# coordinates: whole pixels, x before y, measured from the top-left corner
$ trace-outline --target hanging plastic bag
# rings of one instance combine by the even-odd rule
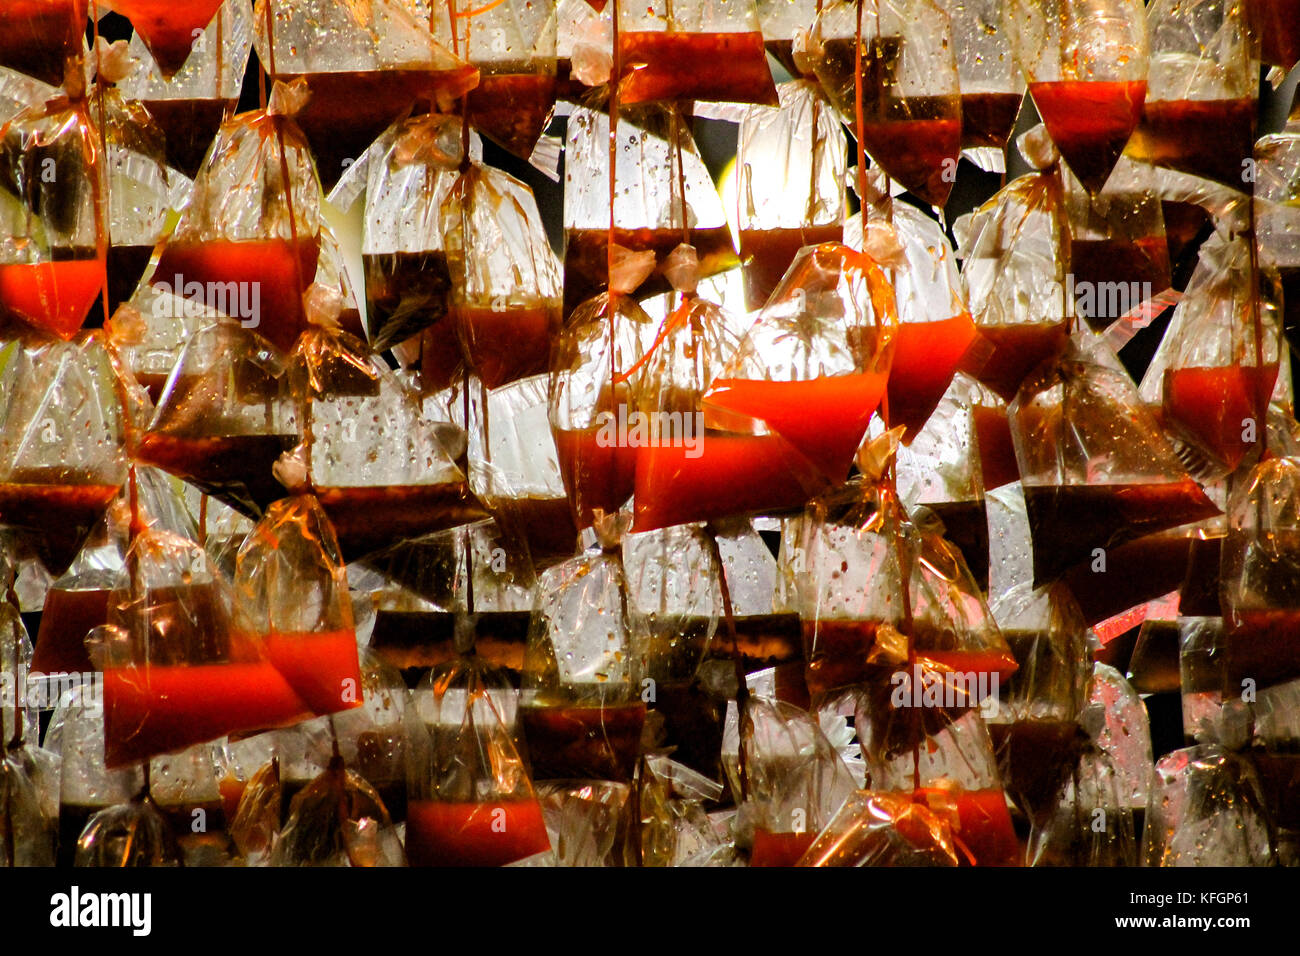
[[[372,0],[363,6],[340,5],[332,0],[258,0],[254,7],[255,48],[259,59],[272,79],[288,82],[305,77],[312,95],[297,119],[317,159],[322,182],[331,189],[350,164],[359,160],[378,135],[420,102],[431,103],[445,112],[477,82],[477,71],[442,47],[430,29],[428,7],[423,12],[403,0]]]
[[[1219,510],[1187,474],[1150,413],[1141,405],[1135,388],[1124,372],[1097,364],[1078,351],[1064,356],[1055,366],[1042,368],[1025,386],[1010,409],[1011,426],[1034,543],[1034,583],[1048,583],[1075,564],[1097,560],[1099,553],[1134,539],[1213,516]]]
[[[513,734],[513,691],[472,658],[462,658],[436,669],[427,681],[429,712],[421,714],[410,769],[410,800],[406,844],[407,856],[413,866],[502,866],[547,852],[551,848],[541,808]]]
[[[777,106],[777,97],[753,0],[724,0],[720,3],[674,3],[666,1],[619,7],[618,54],[622,69],[618,90],[619,101],[630,105],[658,101],[689,100],[733,102]]]
[[[811,75],[811,69],[805,64],[801,65],[796,59],[796,51],[801,61],[806,51],[807,30],[817,15],[817,6],[815,0],[757,0],[756,7],[766,51],[794,78]]]
[[[110,626],[94,633],[94,644],[88,644],[93,662],[103,672],[106,740],[105,763],[111,768],[215,739],[228,734],[288,724],[310,715],[310,710],[271,663],[258,639],[231,629],[228,584],[210,566],[200,547],[168,532],[148,530],[138,536],[127,555],[128,578],[110,598]]]
[[[93,814],[77,842],[74,866],[81,867],[123,868],[130,867],[173,867],[182,865],[183,855],[170,824],[145,791],[125,803],[112,806]]]
[[[1004,155],[1025,95],[1025,81],[1012,52],[1009,32],[1003,20],[1001,0],[944,0],[941,6],[952,20],[952,33],[960,83],[962,114],[962,146],[964,151],[993,150]],[[979,165],[993,172],[1005,171],[1005,155]]]
[[[292,490],[311,487],[334,526],[346,561],[403,541],[481,519],[488,516],[468,488],[468,480],[443,441],[451,442],[458,458],[465,439],[460,428],[437,428],[426,418],[412,391],[356,340],[347,335],[312,329],[303,336],[291,362],[291,373],[304,415],[304,445],[280,466]]]
[[[1295,20],[1287,0],[1245,0],[1248,19],[1253,36],[1260,43],[1261,61],[1289,72],[1300,58],[1300,27]]]
[[[288,821],[277,839],[269,861],[271,866],[340,866],[381,867],[402,866],[405,862],[402,846],[387,810],[375,789],[355,772],[345,767],[342,757],[334,757],[325,771],[293,797]]]
[[[868,7],[859,0],[840,0],[823,7],[811,30],[815,71],[828,97],[875,162],[895,181],[931,206],[944,207],[952,189],[961,148],[962,108],[950,17],[931,0],[880,0]]]
[[[1006,12],[1015,55],[1025,73],[1034,102],[1066,164],[1092,194],[1100,192],[1141,118],[1146,97],[1150,48],[1146,12],[1139,0],[1105,0],[1081,5],[1067,0],[1013,0]]]
[[[263,646],[267,658],[314,714],[320,716],[357,707],[362,703],[361,678],[351,604],[336,536],[319,504],[309,496],[295,496],[272,504],[239,551],[234,582],[236,600],[233,627],[236,635],[247,635]]]
[[[229,320],[219,320],[198,330],[185,345],[149,423],[132,453],[136,461],[163,469],[186,480],[252,518],[257,518],[270,504],[288,494],[271,471],[278,457],[298,443],[300,425],[284,364],[268,343]]]
[[[166,77],[173,75],[184,66],[190,55],[197,36],[201,36],[222,5],[223,0],[104,0],[104,7],[129,19],[135,31],[142,39]]]
[[[745,299],[749,309],[761,309],[803,246],[842,241],[847,202],[842,173],[847,164],[847,141],[842,128],[827,106],[814,83],[801,80],[779,85],[780,109],[775,113],[761,106],[746,111],[739,127],[736,165],[738,176],[740,257],[745,269]]]
[[[1117,783],[1115,769],[1108,756],[1101,752],[1089,751],[1080,756],[1078,763],[1059,791],[1057,804],[1044,824],[1035,827],[1030,837],[1027,863],[1031,866],[1137,866],[1138,847],[1132,810],[1123,804]]]
[[[62,84],[68,60],[83,51],[89,0],[13,0],[0,11],[0,67],[19,71],[54,85]]]
[[[116,395],[112,366],[97,334],[72,343],[49,342],[28,347],[13,341],[0,352],[4,363],[0,375],[0,393],[6,398],[0,431],[0,524],[17,530],[20,542],[33,549],[52,574],[65,571],[125,480],[124,421]]]
[[[1243,191],[1251,191],[1247,175],[1253,151],[1258,110],[1258,73],[1249,26],[1248,2],[1220,3],[1210,0],[1188,3],[1163,1],[1151,4],[1146,11],[1151,46],[1150,78],[1141,122],[1128,145],[1127,154],[1143,161],[1204,177]]]
[[[907,797],[885,792],[858,791],[849,798],[810,846],[797,865],[813,867],[958,866],[958,852],[953,844],[952,821],[921,803]]]
[[[505,173],[482,165],[471,165],[452,186],[442,203],[441,223],[451,280],[450,309],[467,364],[489,388],[496,388],[520,378],[547,371],[552,343],[560,323],[562,303],[561,270],[550,247],[534,197],[528,186]]]

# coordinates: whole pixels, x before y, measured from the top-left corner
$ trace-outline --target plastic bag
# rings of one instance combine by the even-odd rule
[[[489,388],[497,388],[512,381],[547,371],[553,338],[559,327],[562,304],[561,272],[549,244],[533,194],[525,184],[503,172],[481,165],[473,165],[460,176],[442,202],[441,222],[451,281],[450,308],[467,364]]]
[[[766,50],[792,77],[809,76],[812,72],[806,63],[802,64],[795,59],[803,60],[806,52],[807,29],[816,17],[817,7],[815,0],[757,0],[756,7]]]
[[[65,571],[125,480],[126,464],[123,452],[125,422],[117,399],[111,362],[97,334],[72,342],[49,342],[28,347],[13,341],[2,350],[3,368],[0,372],[0,392],[5,398],[0,430],[0,523],[17,531],[20,544],[32,548],[52,574]]]
[[[1039,113],[1067,165],[1091,193],[1100,192],[1140,120],[1146,96],[1150,50],[1146,12],[1140,0],[1098,0],[1084,5],[1065,0],[1013,0],[1005,12],[1015,54],[1028,80],[1029,89]]]
[[[429,692],[421,699],[429,711],[419,714],[421,726],[416,732],[409,772],[410,798],[406,846],[412,866],[501,866],[549,851],[550,844],[539,801],[516,743],[514,731],[514,693],[500,675],[494,675],[473,658],[462,658],[435,669],[426,682]]]
[[[1035,374],[1010,407],[1011,428],[1034,542],[1034,584],[1050,582],[1075,564],[1094,561],[1124,542],[1216,515],[1218,509],[1185,471],[1125,373],[1097,364],[1077,351]]]
[[[841,125],[828,108],[814,82],[800,80],[779,85],[780,109],[754,108],[746,111],[739,127],[737,153],[740,257],[745,269],[745,300],[749,309],[761,309],[803,246],[842,241],[847,202],[842,173],[847,164],[847,141]]]
[[[126,803],[111,806],[95,813],[88,821],[77,842],[74,866],[114,868],[137,867],[170,867],[182,865],[183,855],[170,824],[145,791]]]
[[[618,90],[619,101],[630,105],[658,101],[687,100],[735,102],[777,106],[777,94],[768,64],[754,0],[722,0],[718,2],[656,2],[619,7],[618,54],[622,69]]]
[[[303,336],[291,362],[291,374],[304,412],[304,446],[295,452],[286,478],[293,489],[311,487],[334,526],[346,561],[391,545],[488,516],[469,490],[467,478],[455,461],[464,446],[464,431],[453,426],[437,428],[424,414],[412,391],[356,340],[345,335],[312,329]]]
[[[105,7],[129,19],[135,31],[142,39],[166,77],[173,75],[185,65],[196,39],[216,16],[224,0],[104,0]]]
[[[251,7],[237,0],[227,0],[197,37],[189,33],[186,42],[193,37],[193,46],[183,67],[169,74],[153,59],[138,31],[133,37],[130,48],[132,55],[147,65],[132,72],[118,84],[123,96],[144,106],[165,135],[165,151],[168,164],[191,178],[196,175],[221,123],[234,114],[252,45],[253,21]]]
[[[1058,792],[1056,805],[1044,823],[1035,826],[1031,833],[1027,857],[1029,866],[1137,866],[1138,850],[1133,813],[1122,801],[1113,764],[1105,753],[1091,751],[1083,753]]]
[[[839,0],[822,8],[812,28],[814,67],[824,91],[853,131],[857,131],[868,154],[892,178],[929,205],[943,207],[951,192],[961,148],[962,108],[950,17],[931,0],[881,0],[867,11],[858,0]]]
[[[0,67],[17,70],[56,86],[63,82],[67,60],[83,51],[89,0],[13,0],[0,11]]]
[[[288,724],[308,716],[311,711],[269,660],[260,641],[231,627],[229,584],[210,568],[206,554],[196,545],[168,532],[147,529],[137,537],[127,555],[128,579],[115,589],[110,600],[109,627],[95,631],[89,647],[92,659],[104,675],[106,765],[111,768],[159,754],[172,752],[228,734]]]
[[[271,506],[240,549],[233,585],[237,598],[233,620],[234,634],[249,636],[264,648],[266,657],[308,707],[318,716],[358,707],[362,703],[361,676],[346,577],[334,532],[318,503],[308,495],[282,500]]]
[[[346,768],[341,757],[335,757],[324,772],[297,794],[291,802],[289,819],[275,843],[270,859],[271,866],[402,866],[405,862],[402,846],[387,810],[375,789],[355,772]]]
[[[1262,61],[1288,71],[1300,60],[1300,28],[1295,21],[1288,0],[1246,0],[1246,8],[1252,33],[1259,42]]]
[[[191,201],[164,247],[150,281],[154,285],[232,317],[283,350],[289,351],[308,322],[302,299],[315,276],[321,253],[321,193],[307,141],[290,117],[306,91],[300,86],[290,87],[276,86],[270,109],[242,114],[223,125],[196,181]]]
[[[814,867],[941,866],[958,866],[958,852],[953,843],[952,820],[909,797],[884,792],[858,791],[850,797],[810,846],[797,865]]]
[[[284,364],[270,344],[228,320],[220,320],[198,330],[185,345],[161,395],[151,420],[132,451],[134,459],[181,477],[247,515],[256,519],[273,502],[288,494],[271,472],[276,460],[299,441],[300,422]]]
[[[259,58],[273,80],[307,79],[312,97],[297,119],[317,159],[322,182],[331,189],[350,163],[359,160],[376,137],[417,103],[428,102],[449,113],[451,105],[475,85],[478,71],[450,54],[435,38],[426,13],[401,0],[372,0],[363,6],[342,5],[330,0],[258,0],[254,8],[255,47]]]
[[[994,150],[1005,153],[1025,94],[1025,81],[1012,52],[1009,32],[1002,18],[1002,3],[997,0],[944,0],[941,6],[952,20],[952,31],[961,91],[963,150]],[[992,172],[1000,172],[997,162],[980,164]]]
[[[1150,75],[1142,119],[1127,149],[1128,154],[1143,161],[1211,179],[1242,191],[1251,191],[1247,171],[1253,151],[1258,110],[1258,74],[1249,27],[1249,3],[1220,3],[1209,0],[1191,3],[1164,1],[1151,4],[1146,13],[1150,35]]]

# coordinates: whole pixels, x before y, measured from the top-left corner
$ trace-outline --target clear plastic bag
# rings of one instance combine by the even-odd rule
[[[201,36],[221,8],[223,0],[113,0],[104,0],[105,7],[129,19],[136,34],[140,36],[165,76],[175,75],[186,63],[197,37]]]
[[[1025,95],[1025,81],[1013,54],[1007,27],[1003,21],[1001,0],[944,0],[941,6],[952,20],[952,33],[960,82],[962,113],[962,146],[964,150],[994,150],[1005,153]],[[995,162],[981,165],[993,172],[1000,171]]]
[[[0,66],[34,76],[53,86],[63,83],[67,61],[83,51],[89,0],[13,0],[0,11]]]

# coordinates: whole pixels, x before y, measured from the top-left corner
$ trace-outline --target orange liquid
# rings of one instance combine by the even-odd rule
[[[750,867],[794,867],[807,851],[816,837],[816,833],[773,832],[761,827],[756,827],[750,857]]]
[[[1127,148],[1131,155],[1144,161],[1217,181],[1238,189],[1247,188],[1245,161],[1253,156],[1257,115],[1257,102],[1252,98],[1217,100],[1166,100],[1146,102],[1142,121]]]
[[[351,630],[322,633],[272,633],[261,637],[269,661],[287,681],[293,690],[318,717],[358,707],[362,705],[361,678],[355,632]]]
[[[979,337],[971,316],[963,315],[937,322],[902,323],[898,327],[895,339],[895,349],[888,381],[888,407],[891,426],[906,425],[905,442],[911,443],[927,422],[950,385],[964,357]]]
[[[1003,791],[999,789],[971,791],[954,791],[935,788],[921,788],[913,793],[914,799],[924,804],[930,794],[941,795],[956,805],[959,827],[953,834],[974,856],[976,866],[1015,866],[1021,864],[1021,853]],[[967,857],[959,851],[958,858],[964,865],[967,861]]]
[[[618,34],[620,58],[624,73],[619,89],[619,101],[630,104],[687,99],[715,102],[734,102],[776,106],[778,102],[773,78],[767,64],[763,38],[760,32],[732,33],[695,33],[660,31],[645,32],[629,31]]]
[[[281,675],[269,662],[190,665],[146,666],[108,669],[104,672],[105,762],[111,768],[216,739],[224,735],[286,725],[306,717],[310,712]]]
[[[640,752],[641,731],[645,722],[646,708],[643,702],[603,706],[567,706],[521,707],[517,713],[532,761],[535,779],[593,779],[630,780]]]
[[[1265,402],[1272,392],[1278,373],[1277,365],[1269,365],[1260,370],[1253,366],[1238,366],[1170,369],[1165,372],[1164,411],[1166,422],[1192,443],[1209,452],[1221,463],[1234,470],[1256,444],[1243,441],[1246,419],[1254,420],[1257,439],[1262,441],[1257,410],[1261,397]]]
[[[705,399],[705,403],[765,422],[811,462],[832,482],[842,482],[847,476],[872,414],[880,403],[885,383],[885,376],[873,373],[855,373],[795,382],[721,379],[715,382]]]
[[[638,532],[737,515],[784,512],[800,508],[817,492],[830,488],[832,483],[789,443],[778,435],[756,436],[707,432],[692,453],[699,452],[698,457],[689,457],[685,447],[663,446],[637,449],[634,526]]]
[[[1033,324],[978,327],[979,333],[993,345],[993,350],[980,369],[969,369],[980,381],[1009,403],[1014,399],[1024,379],[1046,360],[1055,356],[1064,348],[1067,339],[1066,322],[1052,324]]]
[[[833,224],[798,228],[744,229],[740,230],[740,257],[744,265],[746,306],[753,311],[765,304],[789,268],[799,250],[806,246],[830,242],[843,242],[843,224]]]
[[[239,805],[246,787],[247,783],[229,775],[222,778],[218,784],[224,814],[227,821],[233,822],[237,814]]]
[[[7,0],[0,8],[0,65],[30,75],[56,86],[63,84],[66,58],[79,52],[87,24],[88,0]]]
[[[94,484],[81,485],[0,483],[0,524],[17,529],[24,541],[28,541],[49,571],[56,575],[62,574],[71,564],[88,536],[119,490],[117,486]]]
[[[593,523],[595,510],[600,509],[607,513],[614,513],[632,496],[635,486],[637,449],[617,446],[602,447],[597,439],[598,429],[583,430],[557,430],[553,431],[562,478],[578,527],[585,528]]]
[[[114,10],[129,18],[133,27],[140,34],[165,76],[171,76],[184,65],[190,54],[196,31],[203,31],[215,16],[224,0],[113,0]]]
[[[559,324],[559,312],[541,308],[511,308],[506,310],[478,307],[456,306],[454,313],[469,364],[488,388],[493,389],[525,377],[546,372],[549,366],[551,339]]]
[[[398,486],[325,487],[315,489],[318,499],[334,526],[345,558],[352,560],[395,543],[419,537],[476,520],[486,514],[471,495],[465,482],[439,484]]]
[[[862,134],[866,150],[888,175],[909,191],[932,206],[941,207],[946,204],[955,180],[955,165],[961,150],[961,117],[940,118],[907,118],[876,120],[864,120]],[[909,107],[924,115],[926,111],[924,102],[918,110],[917,101],[929,98],[914,97],[909,100]]]
[[[174,295],[182,294],[184,285],[199,283],[202,289],[196,299],[211,307],[221,305],[209,284],[234,282],[249,290],[241,293],[241,300],[252,302],[251,289],[257,288],[259,311],[253,330],[283,350],[290,350],[307,323],[301,299],[303,290],[314,280],[320,249],[320,239],[319,235],[299,239],[296,270],[293,241],[280,239],[238,241],[214,240],[190,244],[170,242],[164,248],[154,278],[155,283],[170,283]],[[254,321],[250,316],[238,316],[243,321]],[[227,310],[231,308],[227,291]]]
[[[0,317],[8,317],[68,340],[81,328],[105,282],[105,266],[99,259],[76,259],[34,264],[0,265]]]
[[[965,93],[961,95],[962,125],[961,147],[966,148],[990,147],[997,149],[1005,149],[1016,123],[1023,99],[1023,93]]]
[[[84,643],[85,636],[91,629],[108,623],[109,600],[111,592],[107,589],[89,589],[67,590],[52,587],[48,592],[43,606],[31,669],[47,674],[58,673],[88,672],[94,669]]]
[[[1067,165],[1089,191],[1095,193],[1101,190],[1142,117],[1147,88],[1146,81],[1057,81],[1030,84],[1030,90],[1041,117]]]
[[[540,806],[536,800],[472,803],[419,800],[408,804],[406,850],[409,865],[424,867],[499,867],[543,852],[551,848]]]
[[[470,121],[480,132],[516,156],[528,159],[550,120],[556,102],[557,84],[555,74],[521,74],[481,75],[479,85],[469,92],[467,104]]]
[[[973,422],[979,449],[984,490],[990,491],[1020,479],[1009,422],[1005,408],[974,406],[972,410]]]

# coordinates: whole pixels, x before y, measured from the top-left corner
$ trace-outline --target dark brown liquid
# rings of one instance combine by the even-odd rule
[[[1181,689],[1179,658],[1180,643],[1178,622],[1170,620],[1155,620],[1149,619],[1142,624],[1139,638],[1130,662],[1128,678],[1134,689],[1141,693],[1178,693]]]
[[[317,489],[317,497],[333,523],[345,558],[352,560],[394,544],[471,522],[487,515],[470,493],[466,481],[436,484],[395,486],[324,487]]]
[[[734,102],[776,106],[778,102],[773,79],[766,60],[763,37],[760,32],[705,33],[667,30],[663,31],[625,31],[618,35],[620,59],[623,71],[619,89],[619,100],[628,104],[688,99],[716,102]]]
[[[672,758],[714,780],[722,778],[721,756],[725,710],[725,704],[710,695],[697,683],[661,683],[656,686],[656,700],[649,706],[663,717],[666,734],[664,745],[675,748]]]
[[[272,502],[286,496],[287,491],[272,474],[272,467],[279,456],[297,443],[297,435],[251,435],[191,437],[152,432],[142,436],[135,452],[136,459],[183,478],[244,514],[257,519]]]
[[[226,114],[234,112],[236,101],[223,99],[163,99],[142,101],[145,107],[164,133],[166,158],[169,165],[191,178],[196,176]]]
[[[1066,322],[1050,324],[1034,324],[989,326],[980,326],[979,331],[995,348],[980,368],[970,370],[985,385],[993,390],[1007,403],[1013,400],[1025,378],[1041,364],[1062,351],[1067,340]]]
[[[415,687],[428,669],[456,658],[454,638],[456,613],[440,611],[398,611],[381,609],[377,611],[370,646],[390,664],[402,672],[408,686]],[[515,674],[522,669],[531,614],[527,611],[479,612],[475,620],[475,655],[489,664]]]
[[[1265,610],[1239,612],[1232,618],[1225,617],[1228,683],[1230,688],[1240,688],[1245,680],[1251,680],[1261,688],[1300,678],[1300,611],[1291,607]]]
[[[997,149],[1005,149],[1015,126],[1023,98],[1023,93],[976,93],[963,93],[961,99],[962,121],[962,133],[961,144],[963,148],[991,147]]]
[[[534,779],[592,779],[631,780],[640,751],[641,731],[645,721],[646,708],[643,702],[605,706],[578,706],[520,707],[518,714],[532,763]]]
[[[1050,814],[1055,805],[1057,793],[1076,764],[1085,738],[1080,728],[1073,721],[1031,720],[1005,724],[988,724],[1007,791],[1029,819],[1040,819]]]
[[[47,593],[41,616],[32,663],[32,670],[47,674],[58,673],[84,673],[94,670],[84,644],[84,637],[92,628],[108,623],[109,590],[102,588],[67,590],[54,586]]]
[[[545,566],[572,556],[576,552],[579,532],[567,497],[556,498],[524,497],[494,502],[493,508],[504,522],[508,533],[520,535],[527,544],[530,557],[535,565]]]
[[[1239,190],[1246,188],[1247,160],[1253,156],[1258,103],[1252,98],[1221,100],[1146,100],[1142,121],[1129,143],[1126,151],[1140,160],[1220,182]]]
[[[1070,258],[1079,313],[1094,330],[1101,331],[1123,315],[1151,297],[1169,288],[1172,280],[1167,241],[1161,236],[1152,236],[1135,239],[1115,238],[1095,240],[1073,239],[1070,245]],[[1107,291],[1119,283],[1118,296]]]
[[[115,245],[108,248],[106,261],[107,273],[107,286],[110,317],[122,303],[130,299],[144,275],[153,252],[153,245],[119,246]],[[83,328],[101,328],[104,323],[103,297],[96,297]]]
[[[483,74],[477,87],[469,93],[467,104],[470,121],[480,132],[520,158],[529,157],[550,120],[556,101],[556,77],[550,74],[518,73],[514,74]]]
[[[0,9],[0,65],[38,78],[56,87],[63,83],[66,59],[77,53],[87,24],[87,3],[83,0],[63,0],[59,2],[23,0],[8,0]]]
[[[1034,549],[1035,583],[1042,584],[1055,579],[1072,566],[1095,559],[1094,548],[1110,549],[1130,540],[1216,515],[1218,510],[1195,483],[1189,479],[1180,482],[1122,485],[1026,486],[1024,490]],[[1107,574],[1108,587],[1114,583]]]
[[[736,634],[734,642],[724,621],[720,623],[710,644],[708,655],[715,658],[735,659],[739,657],[746,672],[803,660],[802,630],[799,616],[793,612],[763,615],[739,616],[734,619]]]
[[[0,484],[0,525],[6,525],[19,532],[20,541],[32,550],[51,573],[57,576],[66,571],[119,489],[111,485],[42,483],[52,478],[58,480],[56,475],[14,475],[9,483]]]
[[[790,229],[742,229],[740,233],[740,257],[744,265],[746,305],[751,310],[762,308],[789,268],[799,250],[804,246],[843,241],[843,224],[833,224]]]
[[[373,348],[381,351],[427,328],[434,328],[436,350],[427,350],[423,358],[432,365],[425,371],[448,384],[454,380],[462,364],[461,353],[452,323],[448,316],[448,298],[451,282],[445,253],[429,252],[370,254],[363,256],[370,330]],[[443,349],[446,355],[438,360]]]
[[[1249,754],[1258,774],[1265,804],[1274,824],[1280,828],[1288,830],[1300,830],[1300,753],[1269,753],[1257,748]]]
[[[1105,571],[1093,571],[1093,560],[1086,560],[1069,569],[1063,576],[1087,622],[1091,625],[1178,589],[1186,578],[1194,539],[1179,534],[1151,534],[1106,550]]]
[[[934,512],[943,522],[945,529],[944,537],[960,550],[975,581],[983,590],[987,590],[989,570],[989,536],[987,515],[983,501],[973,501],[927,503],[923,506]]]

